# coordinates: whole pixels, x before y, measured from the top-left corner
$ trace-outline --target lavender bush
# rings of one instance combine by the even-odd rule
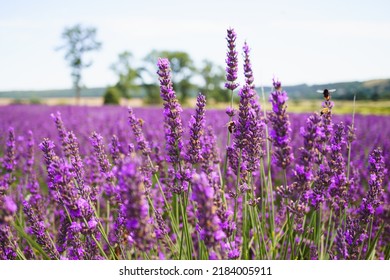
[[[389,116],[336,116],[332,114],[333,103],[330,94],[315,114],[288,114],[288,93],[283,90],[280,81],[274,80],[274,90],[270,93],[271,111],[266,113],[255,90],[248,43],[243,46],[244,83],[240,88],[237,82],[238,59],[235,30],[230,28],[227,35],[228,44],[226,85],[233,97],[236,87],[240,104],[234,105],[233,99],[227,111],[207,110],[205,96],[199,93],[195,110],[181,108],[173,88],[169,61],[163,57],[156,62],[164,108],[85,107],[8,106],[0,107],[0,172],[0,259],[287,259],[390,259],[390,183],[387,171],[390,167]]]

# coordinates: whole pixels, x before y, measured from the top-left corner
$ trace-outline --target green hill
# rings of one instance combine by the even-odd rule
[[[380,80],[372,80],[361,82],[356,81],[352,82],[331,83],[327,84],[309,85],[305,84],[290,86],[284,86],[283,89],[287,91],[289,98],[294,99],[315,99],[322,98],[321,94],[316,92],[317,90],[330,89],[336,89],[336,92],[332,96],[333,99],[348,100],[352,100],[355,93],[359,100],[380,100],[390,99],[390,79],[382,79]],[[264,89],[266,93],[270,92],[272,89],[269,87],[265,87]]]
[[[59,98],[74,97],[75,94],[73,89],[63,89],[59,90],[54,90],[32,91],[4,91],[0,92],[0,98],[8,98],[23,99],[27,99],[40,98],[38,99],[47,98]],[[102,97],[105,91],[105,88],[86,88],[81,90],[81,97]]]
[[[358,100],[390,100],[390,79],[380,79],[360,82],[359,81],[311,85],[303,84],[283,87],[288,93],[290,99],[296,99],[300,100],[307,99],[321,99],[322,95],[316,92],[317,90],[330,89],[336,89],[336,91],[333,95],[333,99],[352,100],[355,93]],[[6,91],[0,92],[0,98],[29,99],[60,98],[73,97],[75,92],[71,89],[64,89],[60,90],[28,91]],[[81,91],[81,97],[102,97],[105,91],[105,88],[86,88]],[[264,87],[264,90],[267,95],[273,89],[270,87]],[[143,96],[145,91],[141,88],[137,96]],[[198,91],[194,90],[192,94],[197,94]],[[261,89],[257,87],[257,91],[260,93]]]

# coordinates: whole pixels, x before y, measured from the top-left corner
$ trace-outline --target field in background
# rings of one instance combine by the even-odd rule
[[[355,110],[357,114],[362,114],[367,115],[371,114],[378,115],[390,115],[390,100],[380,101],[357,100]],[[288,100],[288,112],[301,113],[312,112],[321,110],[321,100]],[[353,101],[338,100],[334,100],[335,105],[333,111],[336,114],[352,114],[353,110]],[[49,105],[75,105],[75,98],[49,98],[36,100],[37,103]],[[81,98],[80,105],[89,106],[101,106],[103,103],[103,99],[99,97],[86,97]],[[141,107],[148,106],[143,103],[142,98],[134,98],[129,100],[123,99],[121,103],[122,106]],[[229,105],[222,103],[213,103],[209,102],[207,105],[208,108],[225,109]],[[13,103],[15,99],[7,98],[0,98],[0,105],[8,105]],[[190,99],[185,107],[195,107],[196,99]],[[266,109],[270,111],[271,107],[267,99],[266,104]],[[32,100],[20,100],[28,105]]]

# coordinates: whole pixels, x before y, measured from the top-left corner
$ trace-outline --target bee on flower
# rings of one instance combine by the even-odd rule
[[[324,103],[325,103],[321,111],[320,112],[321,117],[322,115],[327,114],[331,112],[332,104],[331,100],[330,102],[331,97],[331,93],[335,92],[337,90],[335,89],[325,89],[323,90],[317,90],[318,93],[322,93],[324,97],[325,101]]]

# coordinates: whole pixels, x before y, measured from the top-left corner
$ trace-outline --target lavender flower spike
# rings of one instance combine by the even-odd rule
[[[3,163],[4,169],[8,172],[6,173],[11,173],[14,169],[16,164],[15,153],[15,137],[14,128],[12,127],[10,127],[8,131],[8,138],[6,144],[6,152]]]
[[[370,154],[369,159],[369,165],[370,171],[369,176],[369,191],[368,189],[367,197],[362,199],[362,204],[359,210],[360,216],[363,223],[368,223],[370,216],[374,214],[379,205],[383,203],[383,182],[388,169],[385,168],[385,164],[382,150],[379,147]]]
[[[231,28],[227,30],[227,38],[226,38],[228,45],[228,49],[226,61],[227,66],[226,69],[226,78],[228,82],[226,83],[225,84],[225,88],[232,90],[232,91],[237,88],[239,84],[235,82],[237,80],[238,62],[238,57],[237,59],[238,54],[236,50],[236,34],[233,28]]]
[[[240,100],[238,119],[236,123],[236,129],[234,134],[235,138],[235,147],[239,149],[245,149],[248,143],[249,135],[249,121],[251,109],[251,105],[250,101],[254,96],[254,92],[247,83],[239,92]]]
[[[172,84],[171,76],[170,61],[166,58],[160,58],[157,65],[159,69],[158,71],[160,86],[160,95],[164,101],[164,112],[165,130],[166,144],[167,148],[168,156],[167,160],[174,164],[179,163],[180,159],[180,152],[183,148],[182,137],[183,132],[181,116],[182,109],[178,101]]]
[[[23,209],[27,217],[29,225],[30,225],[32,233],[36,236],[37,240],[37,243],[42,246],[42,249],[53,259],[59,259],[59,254],[57,250],[54,246],[49,235],[48,235],[46,227],[43,221],[40,221],[34,212],[33,208],[31,206],[28,202],[29,201],[24,201],[23,204]]]
[[[286,111],[286,101],[288,100],[287,93],[282,90],[280,81],[274,79],[273,83],[274,87],[274,91],[271,93],[270,100],[272,104],[272,111],[269,115],[269,120],[272,126],[270,134],[272,140],[275,148],[274,159],[276,165],[284,169],[288,167],[293,160],[293,156],[292,151],[290,144],[291,140],[290,135],[291,130],[290,125],[289,118]]]
[[[206,100],[205,96],[199,93],[197,100],[197,107],[196,111],[195,116],[191,116],[191,119],[189,124],[190,128],[190,137],[186,159],[189,163],[194,164],[200,162],[201,158],[201,138],[204,133],[204,124],[205,108]]]
[[[146,140],[142,131],[142,122],[138,119],[136,118],[132,108],[128,108],[129,117],[128,119],[136,139],[138,151],[139,149],[145,157],[150,156],[151,152],[149,142]]]
[[[248,42],[244,42],[243,50],[244,56],[244,72],[245,80],[246,84],[250,86],[253,90],[255,87],[254,83],[253,85],[254,80],[251,62],[249,57],[250,49],[247,43]]]

